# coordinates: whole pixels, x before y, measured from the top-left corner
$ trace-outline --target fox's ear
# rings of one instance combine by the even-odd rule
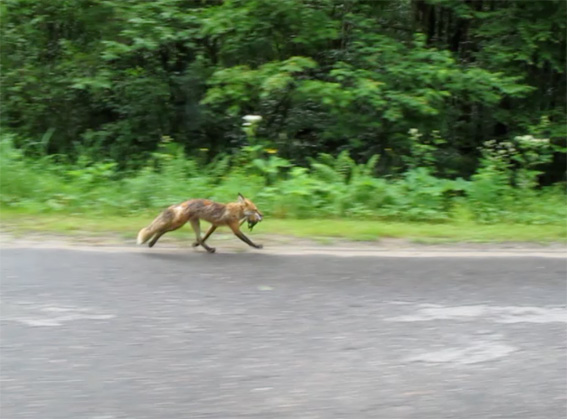
[[[243,195],[240,193],[238,193],[238,202],[244,203],[245,199]]]

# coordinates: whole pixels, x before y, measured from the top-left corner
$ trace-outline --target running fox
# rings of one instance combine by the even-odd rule
[[[240,231],[240,226],[244,221],[248,221],[250,228],[263,219],[263,215],[256,207],[253,202],[243,196],[239,192],[237,202],[223,204],[204,199],[192,199],[179,204],[172,205],[165,210],[147,227],[140,230],[137,237],[137,244],[141,245],[151,239],[149,247],[153,247],[160,237],[167,232],[175,230],[181,227],[189,220],[196,236],[196,241],[191,246],[196,247],[201,245],[210,253],[214,253],[216,249],[208,246],[204,243],[219,226],[227,225],[237,237],[252,247],[262,249],[262,245],[254,243]],[[200,218],[212,224],[202,239],[201,237]]]

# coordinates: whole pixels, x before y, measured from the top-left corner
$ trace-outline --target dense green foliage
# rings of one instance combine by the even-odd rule
[[[126,215],[158,210],[167,205],[193,197],[206,197],[223,202],[234,201],[237,191],[250,197],[268,216],[286,218],[333,217],[430,222],[465,221],[482,223],[564,224],[567,214],[564,194],[557,187],[548,187],[538,191],[533,187],[540,172],[537,167],[551,158],[551,149],[547,141],[525,135],[501,146],[492,141],[483,147],[480,168],[470,180],[449,180],[432,176],[432,147],[413,147],[421,152],[410,155],[407,164],[412,168],[399,177],[387,179],[374,177],[373,173],[378,161],[377,154],[365,163],[356,163],[345,150],[336,157],[322,153],[305,167],[292,166],[290,161],[276,156],[261,146],[246,147],[235,157],[226,156],[208,163],[204,157],[186,158],[180,146],[166,137],[141,171],[117,173],[115,162],[95,162],[82,155],[76,162],[63,163],[52,156],[32,159],[13,147],[8,137],[0,141],[0,205],[5,208],[42,213],[52,212]],[[419,141],[420,134],[414,130],[407,141]]]
[[[175,139],[192,158],[200,158],[205,148],[209,159],[221,153],[233,154],[248,143],[240,128],[241,116],[252,113],[265,117],[257,134],[282,157],[302,166],[321,152],[335,155],[346,149],[355,161],[364,162],[376,154],[381,156],[375,173],[394,174],[408,170],[407,156],[412,153],[407,131],[417,128],[432,145],[436,135],[446,140],[436,146],[434,174],[446,177],[471,176],[481,159],[480,147],[487,140],[508,141],[520,134],[549,138],[559,146],[565,138],[565,58],[566,8],[563,0],[534,1],[462,0],[165,0],[143,1],[121,0],[5,0],[2,4],[2,127],[18,135],[16,145],[33,154],[89,155],[96,162],[109,157],[123,168],[142,167],[165,135]],[[562,179],[564,159],[557,153],[554,166],[546,167],[547,183]],[[545,132],[535,132],[545,120]]]
[[[0,206],[35,211],[90,212],[128,214],[157,208],[195,196],[231,202],[238,191],[251,197],[268,215],[280,217],[345,217],[428,221],[469,220],[482,223],[502,222],[540,224],[562,223],[565,218],[565,195],[558,183],[565,183],[565,133],[566,3],[562,0],[534,1],[512,0],[192,0],[5,0],[2,4],[2,100],[0,154]],[[262,115],[262,121],[242,125],[244,115]]]

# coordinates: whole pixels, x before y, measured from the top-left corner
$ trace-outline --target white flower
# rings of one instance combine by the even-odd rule
[[[541,138],[535,138],[531,135],[526,135],[524,136],[519,136],[515,137],[516,140],[520,142],[531,143],[549,143],[549,139]]]
[[[248,123],[256,123],[262,120],[263,119],[262,116],[258,115],[247,115],[242,118]]]
[[[410,129],[409,129],[408,133],[412,136],[420,137],[422,135],[417,128],[412,128]]]

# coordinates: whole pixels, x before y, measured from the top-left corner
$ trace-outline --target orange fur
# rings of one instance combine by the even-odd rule
[[[253,202],[239,194],[238,201],[226,204],[219,203],[204,199],[192,199],[179,204],[172,205],[165,210],[147,227],[140,230],[137,237],[137,243],[142,244],[151,239],[148,247],[152,247],[163,234],[178,229],[189,221],[196,235],[196,241],[193,246],[202,245],[208,252],[212,253],[216,250],[208,246],[204,243],[212,233],[220,226],[229,226],[236,236],[249,245],[256,248],[263,247],[254,243],[240,231],[240,224],[246,220],[257,222],[263,220],[263,215],[256,207]],[[201,238],[200,227],[200,219],[211,223],[211,226],[203,238]]]

